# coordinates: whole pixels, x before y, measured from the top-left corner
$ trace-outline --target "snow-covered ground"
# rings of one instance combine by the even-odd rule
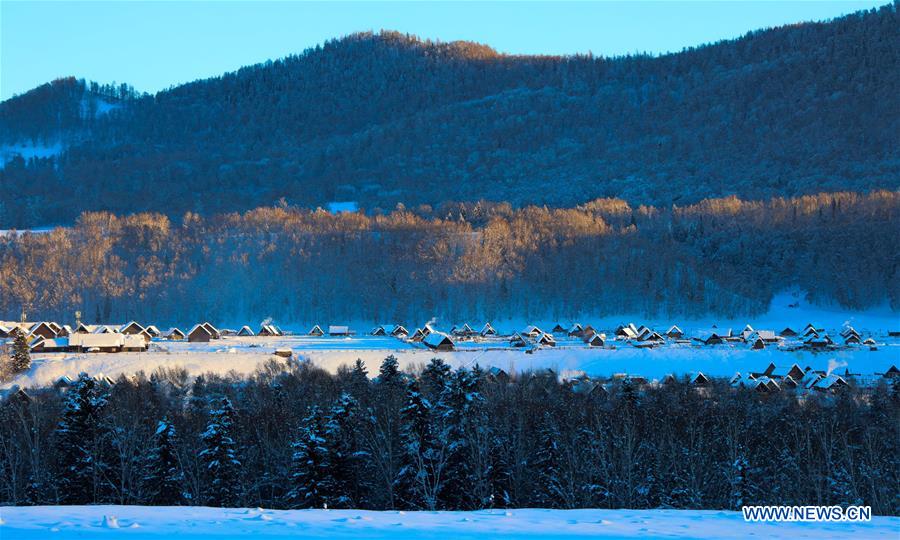
[[[51,384],[64,375],[74,378],[82,371],[97,376],[129,375],[141,371],[150,374],[158,367],[183,367],[192,375],[210,372],[224,374],[232,371],[242,374],[252,373],[261,363],[273,358],[276,348],[290,348],[297,358],[309,361],[331,372],[362,358],[372,376],[376,374],[383,359],[393,353],[403,369],[426,364],[433,357],[440,357],[453,367],[479,365],[484,368],[497,367],[512,372],[550,368],[562,374],[581,371],[593,376],[609,376],[616,373],[627,373],[659,379],[669,373],[682,374],[699,371],[711,376],[730,377],[736,372],[763,371],[770,362],[788,366],[794,363],[815,369],[843,374],[845,369],[864,375],[882,373],[895,364],[900,365],[900,339],[879,340],[879,347],[874,352],[864,345],[819,353],[803,350],[790,351],[772,346],[763,350],[753,350],[745,343],[726,344],[714,346],[671,344],[656,349],[639,349],[622,342],[614,342],[606,348],[589,348],[576,339],[560,339],[558,346],[538,349],[529,354],[523,349],[509,348],[505,340],[459,343],[459,351],[435,352],[419,344],[388,337],[318,338],[305,336],[257,337],[226,337],[206,343],[153,341],[149,352],[101,353],[35,353],[31,370],[0,386],[2,390],[15,385],[26,388]]]
[[[592,376],[608,376],[622,372],[658,380],[670,372],[678,375],[699,371],[713,377],[730,377],[737,372],[763,371],[770,362],[780,366],[797,365],[842,374],[848,369],[851,373],[869,376],[884,372],[893,365],[900,367],[900,339],[887,337],[888,330],[900,331],[900,313],[885,307],[858,312],[808,305],[797,291],[777,295],[767,315],[745,319],[704,318],[650,320],[638,317],[620,316],[580,320],[611,336],[617,324],[630,321],[650,326],[662,333],[675,323],[689,336],[717,325],[718,332],[730,328],[739,333],[748,322],[758,330],[780,331],[788,326],[799,332],[808,322],[824,328],[838,344],[843,343],[838,333],[849,323],[865,338],[873,337],[878,344],[876,351],[864,346],[843,347],[823,352],[796,349],[796,341],[753,351],[747,343],[730,343],[714,346],[667,343],[663,348],[639,349],[626,343],[609,340],[605,349],[589,348],[579,340],[557,336],[559,346],[541,348],[530,354],[524,349],[511,348],[505,338],[457,342],[457,350],[450,352],[433,352],[420,343],[410,343],[396,338],[365,335],[376,325],[367,322],[350,325],[359,334],[352,337],[313,337],[304,335],[313,324],[283,325],[299,335],[280,337],[227,337],[207,343],[154,341],[149,351],[111,354],[35,353],[31,370],[0,386],[0,391],[16,385],[24,388],[52,384],[62,376],[76,377],[82,371],[97,376],[115,377],[143,371],[148,374],[160,367],[184,367],[192,376],[208,372],[250,374],[279,348],[292,349],[295,358],[307,360],[331,372],[362,358],[373,377],[385,356],[394,354],[404,369],[426,364],[434,356],[440,357],[454,367],[479,365],[484,368],[497,367],[512,372],[550,368],[561,374],[583,372]],[[508,334],[524,328],[527,321],[508,320],[492,323],[501,333]],[[438,328],[447,331],[453,324],[448,321],[435,321]],[[549,331],[555,322],[531,321]],[[468,321],[478,331],[483,321]]]
[[[491,510],[467,512],[381,512],[354,510],[302,510],[224,509],[200,507],[79,506],[51,507],[0,507],[0,536],[5,540],[33,539],[175,537],[184,540],[199,538],[246,538],[256,536],[289,536],[313,538],[421,539],[425,538],[460,539],[508,538],[718,538],[809,538],[819,540],[846,538],[897,538],[900,522],[898,517],[874,517],[870,522],[800,523],[747,523],[739,512],[656,510],[547,510],[543,509]]]

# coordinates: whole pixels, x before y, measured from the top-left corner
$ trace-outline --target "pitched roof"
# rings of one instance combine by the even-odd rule
[[[440,332],[435,331],[429,334],[423,339],[423,343],[432,348],[436,348],[440,346],[448,344],[452,347],[454,344],[451,338],[447,334]]]

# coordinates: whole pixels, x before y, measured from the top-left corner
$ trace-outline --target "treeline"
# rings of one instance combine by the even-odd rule
[[[175,223],[160,214],[117,215],[86,212],[73,227],[42,233],[10,234],[0,239],[0,317],[17,320],[23,308],[29,319],[72,322],[77,309],[85,322],[106,323],[136,319],[146,324],[187,326],[204,319],[222,325],[256,323],[270,317],[283,324],[307,325],[360,320],[418,325],[436,316],[448,323],[516,317],[559,320],[622,313],[672,316],[710,313],[747,316],[766,311],[774,293],[791,286],[808,291],[812,301],[835,302],[847,308],[864,308],[886,301],[900,307],[900,277],[896,257],[900,250],[900,196],[896,191],[865,194],[838,193],[765,201],[744,201],[734,198],[706,200],[688,207],[633,207],[623,200],[601,199],[573,209],[523,208],[485,202],[398,209],[386,214],[330,213],[282,206],[205,218],[191,212]]]
[[[331,201],[353,200],[368,208],[439,203],[450,199],[507,201],[518,207],[533,204],[572,206],[594,198],[617,196],[649,205],[690,204],[705,198],[734,194],[747,198],[898,187],[900,111],[900,24],[895,4],[822,23],[806,23],[750,33],[740,38],[658,57],[639,55],[619,58],[502,55],[478,43],[433,43],[394,32],[354,34],[297,55],[126,101],[121,109],[96,121],[78,123],[78,102],[91,91],[87,82],[50,85],[0,104],[0,140],[56,139],[71,123],[83,127],[78,137],[62,137],[68,149],[60,158],[10,162],[0,172],[0,225],[21,227],[71,223],[82,211],[161,212],[174,219],[189,211],[206,216],[270,205],[283,197],[291,204],[310,208]]]
[[[398,371],[396,359],[388,357],[372,381],[361,361],[332,375],[305,363],[285,365],[272,361],[247,380],[209,375],[190,382],[184,370],[158,371],[151,376],[121,377],[112,386],[83,375],[63,393],[49,389],[10,394],[0,405],[0,501],[4,504],[133,504],[392,509],[464,510],[493,507],[737,509],[746,504],[808,505],[870,504],[876,514],[900,514],[900,385],[882,382],[873,389],[850,387],[836,396],[812,395],[800,400],[790,392],[763,395],[718,381],[700,391],[685,379],[660,386],[638,387],[625,380],[593,392],[579,392],[550,372],[525,373],[509,380],[488,375],[478,367],[453,371],[437,358],[413,375]]]

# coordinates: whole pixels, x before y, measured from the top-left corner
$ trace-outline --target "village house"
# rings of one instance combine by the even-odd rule
[[[348,326],[340,325],[330,325],[328,332],[329,336],[347,337],[351,335],[351,331]]]
[[[249,337],[254,335],[254,333],[251,328],[247,325],[243,325],[238,331],[236,335],[239,336],[245,337]]]
[[[105,333],[97,333],[87,334],[77,333],[70,336],[68,341],[70,349],[74,352],[100,352],[113,353],[122,351],[125,343],[125,335],[118,333],[109,332]]]
[[[135,321],[131,321],[128,323],[123,325],[117,329],[118,332],[123,334],[134,335],[140,334],[144,332],[145,328],[141,325]]]
[[[506,384],[511,381],[511,377],[507,372],[502,369],[498,367],[492,366],[487,373],[487,377],[492,380],[501,384]]]
[[[468,323],[464,323],[461,327],[454,326],[451,330],[451,334],[456,336],[463,337],[471,337],[477,335],[477,333]]]
[[[552,327],[551,333],[556,334],[566,334],[567,332],[567,328],[562,325],[563,324],[557,323]]]
[[[673,325],[665,332],[665,336],[671,339],[681,339],[684,337],[684,333],[677,325]]]
[[[310,336],[313,336],[320,337],[324,336],[324,332],[321,327],[317,324],[311,328],[307,334]]]
[[[805,372],[799,365],[795,363],[788,366],[780,366],[770,362],[764,371],[760,373],[753,373],[754,377],[761,377],[766,376],[775,379],[781,379],[785,377],[792,377],[796,382],[804,378]]]
[[[410,341],[416,342],[420,342],[427,336],[424,330],[418,327],[413,334],[409,338]]]
[[[137,352],[142,352],[147,350],[148,342],[146,338],[146,333],[142,333],[140,334],[122,334],[122,351]]]
[[[163,333],[162,338],[169,340],[182,340],[186,338],[186,334],[177,327],[171,327],[167,331]]]
[[[576,337],[580,338],[583,336],[584,329],[580,323],[574,323],[567,332],[568,337]]]
[[[637,340],[643,342],[654,342],[661,343],[665,341],[663,337],[658,333],[648,328],[644,328],[638,335]]]
[[[812,333],[804,342],[805,346],[812,349],[824,349],[833,347],[834,343],[832,339],[828,335],[823,333],[821,336],[816,333]]]
[[[541,329],[534,325],[529,325],[520,333],[524,336],[537,337],[544,333]]]
[[[279,328],[272,324],[263,324],[257,334],[259,336],[268,337],[272,337],[281,336],[282,334]]]
[[[586,343],[591,347],[604,347],[606,338],[605,334],[594,333],[586,339]]]
[[[845,379],[835,374],[831,374],[819,379],[808,388],[825,393],[835,393],[849,386]]]
[[[510,338],[509,342],[511,347],[524,347],[527,345],[527,341],[516,331]]]
[[[64,337],[48,339],[43,337],[39,337],[31,344],[30,348],[31,352],[67,352],[70,346],[68,337]]]
[[[781,336],[786,337],[793,337],[797,336],[797,332],[790,328],[791,327],[785,327],[780,333]]]
[[[187,338],[189,342],[209,342],[213,337],[212,333],[203,322],[195,325],[187,334]]]
[[[27,333],[28,336],[38,336],[42,337],[46,339],[51,339],[56,338],[58,334],[48,322],[38,322],[31,327]]]
[[[626,325],[620,325],[616,328],[614,333],[617,338],[628,339],[633,339],[637,338],[638,334],[638,330],[633,323],[630,323]]]
[[[547,346],[552,347],[556,346],[556,341],[552,334],[547,333],[543,333],[538,337],[536,339],[536,343],[542,346]]]
[[[455,345],[450,336],[444,333],[435,331],[428,334],[422,341],[425,345],[431,349],[439,351],[450,351],[454,349]]]
[[[409,334],[408,330],[401,325],[389,324],[378,326],[370,333],[374,336],[387,336],[404,338],[408,336]]]
[[[480,333],[482,337],[492,336],[496,336],[497,332],[489,321],[483,327]]]
[[[206,330],[210,333],[211,339],[220,339],[221,335],[220,331],[209,322],[204,322],[202,324]]]

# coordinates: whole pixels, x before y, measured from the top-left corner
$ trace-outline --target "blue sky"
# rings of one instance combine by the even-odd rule
[[[141,91],[154,92],[169,86],[230,71],[242,66],[280,57],[355,31],[393,29],[443,41],[463,39],[487,43],[502,52],[521,54],[565,54],[591,51],[596,55],[618,55],[640,51],[659,53],[737,36],[754,29],[832,17],[881,5],[886,1],[740,1],[521,2],[346,2],[154,1],[69,1],[61,2],[0,0],[0,99],[5,99],[58,77],[71,75],[101,82],[127,82]]]

